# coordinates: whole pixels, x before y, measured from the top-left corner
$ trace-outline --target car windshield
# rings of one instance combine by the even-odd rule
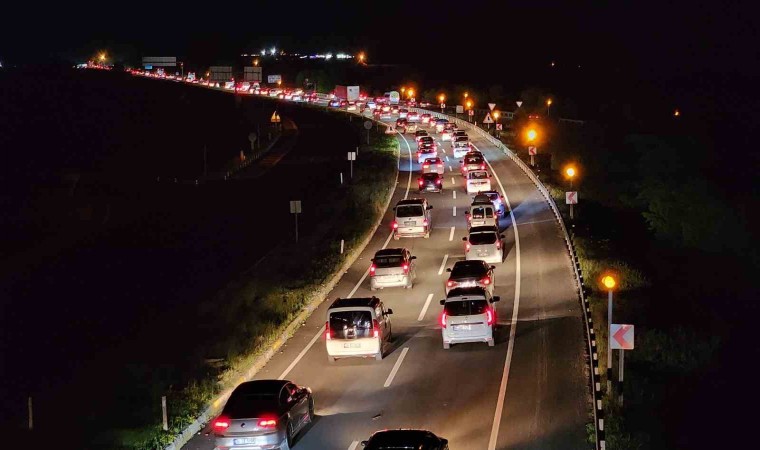
[[[468,174],[469,179],[486,179],[489,177],[488,176],[487,172],[483,171],[473,171]]]
[[[242,393],[238,392],[232,394],[224,408],[223,413],[231,418],[249,418],[269,414],[276,413],[278,409],[278,393]]]
[[[432,137],[428,136],[424,136],[420,139],[420,143],[433,143],[434,141]]]
[[[475,277],[479,276],[484,275],[485,270],[484,266],[482,262],[478,260],[474,261],[468,261],[461,263],[456,264],[452,270],[451,274],[451,278],[456,278]]]
[[[374,258],[374,263],[377,268],[399,267],[403,264],[403,259],[402,255],[387,255],[385,256],[378,256]]]
[[[499,202],[501,201],[498,193],[487,193],[488,198],[493,202]]]
[[[469,243],[473,245],[481,245],[494,244],[496,241],[496,237],[497,237],[495,232],[479,232],[477,233],[471,233],[469,236]]]
[[[474,219],[493,218],[493,209],[489,207],[476,207],[472,209],[472,216]]]
[[[477,299],[474,300],[447,301],[444,309],[447,315],[452,316],[462,316],[480,314],[484,314],[488,308],[488,302],[484,299]]]
[[[434,151],[434,144],[432,143],[423,143],[421,149],[422,153],[433,153]]]
[[[353,311],[343,311],[331,312],[329,321],[331,336],[338,338],[371,337],[373,325],[371,313],[366,310],[355,310]]]
[[[401,205],[396,208],[396,217],[402,217],[400,218],[409,217],[419,217],[423,216],[423,209],[422,205]]]

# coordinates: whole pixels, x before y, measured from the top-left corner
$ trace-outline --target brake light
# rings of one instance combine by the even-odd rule
[[[215,432],[222,432],[229,428],[230,424],[230,419],[224,416],[220,416],[215,420],[213,424],[213,428]]]
[[[429,164],[423,164],[423,168],[429,168]]]
[[[258,421],[258,426],[261,428],[275,428],[277,425],[277,420],[275,419],[263,419]]]
[[[422,179],[419,179],[418,182],[419,186],[423,186],[424,182]]]
[[[425,219],[423,221],[423,226],[428,226],[428,221],[429,220]]]
[[[442,184],[442,180],[440,179],[438,179],[436,180],[437,184],[441,185]]]
[[[501,249],[501,244],[497,239],[496,244],[496,249],[499,250]]]
[[[481,282],[482,283],[485,285],[490,285],[491,280],[490,277],[486,277],[482,279]]]
[[[377,319],[374,319],[373,322],[373,337],[378,338],[380,333],[380,327],[379,323]]]
[[[455,281],[451,280],[450,279],[447,283],[447,287],[452,287],[456,286],[457,283]]]
[[[469,252],[471,248],[471,245],[468,241],[465,245],[465,249],[468,253]]]
[[[326,321],[325,328],[325,334],[326,340],[330,340],[332,336],[329,321]]]
[[[481,164],[480,168],[481,170],[485,170],[485,164]]]
[[[402,267],[404,272],[404,274],[408,274],[409,270],[409,264],[404,263]]]
[[[395,220],[392,224],[392,228],[395,230],[396,229],[398,229],[398,224]]]
[[[374,264],[372,264],[369,269],[370,276],[375,276],[376,270],[376,265]]]
[[[444,311],[441,316],[440,321],[441,326],[446,329],[447,323],[446,315],[445,311]]]
[[[487,324],[490,326],[494,324],[494,313],[492,309],[490,308],[489,307],[486,311],[487,315]]]

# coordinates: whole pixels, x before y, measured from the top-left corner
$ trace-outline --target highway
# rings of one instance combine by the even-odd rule
[[[491,182],[506,198],[513,211],[499,223],[505,235],[508,252],[504,262],[497,266],[495,295],[501,295],[501,302],[495,304],[498,323],[495,348],[482,344],[462,344],[443,350],[439,320],[447,268],[465,256],[461,238],[467,235],[464,212],[470,201],[448,142],[441,143],[439,134],[434,134],[447,166],[443,193],[418,194],[416,180],[420,167],[412,158],[416,148],[412,135],[397,135],[401,151],[398,182],[391,205],[404,198],[423,196],[433,205],[433,231],[430,238],[391,240],[392,211],[387,211],[372,240],[322,305],[254,378],[284,378],[312,388],[316,404],[317,420],[297,438],[295,449],[356,449],[373,431],[389,428],[425,428],[449,440],[450,449],[587,449],[594,445],[586,442],[585,424],[592,422],[582,314],[576,291],[571,264],[560,230],[549,207],[528,177],[507,157],[482,138],[470,133],[474,146],[484,153],[494,177]],[[382,361],[349,359],[330,364],[325,351],[324,328],[326,309],[334,298],[371,296],[375,294],[393,311],[393,349]],[[373,254],[383,247],[408,247],[417,258],[417,279],[413,289],[391,288],[375,292],[369,290],[368,268]],[[189,450],[213,450],[213,435],[200,433],[182,448]]]

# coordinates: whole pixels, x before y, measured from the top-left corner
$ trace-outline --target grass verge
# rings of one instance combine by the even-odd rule
[[[196,368],[182,385],[155,392],[157,406],[161,395],[167,395],[169,431],[161,430],[161,412],[158,407],[144,412],[144,425],[117,431],[106,440],[117,443],[122,449],[141,450],[160,449],[173,442],[174,438],[200,415],[216,395],[236,385],[254,362],[280,338],[290,322],[313,300],[313,296],[336,272],[372,231],[374,225],[383,213],[386,202],[393,191],[397,169],[398,145],[395,137],[373,131],[370,145],[362,145],[360,149],[362,164],[355,165],[352,183],[337,191],[330,201],[320,206],[320,224],[302,235],[299,243],[284,243],[241,277],[232,282],[212,298],[202,303],[198,309],[199,334],[209,337],[207,343],[199,348],[186,349],[188,360],[205,360],[205,367]],[[352,127],[364,137],[363,121],[352,121]],[[341,238],[345,241],[345,251],[341,256],[339,248]]]

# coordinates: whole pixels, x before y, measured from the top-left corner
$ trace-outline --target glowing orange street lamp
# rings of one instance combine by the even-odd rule
[[[366,58],[366,56],[364,52],[362,52],[358,54],[358,59],[360,63],[364,63]]]
[[[529,142],[532,142],[536,140],[537,136],[538,135],[536,130],[531,128],[527,131],[526,136]]]
[[[547,107],[547,118],[549,115],[550,111],[550,107],[552,104],[552,99],[547,99],[546,103]]]
[[[257,58],[253,60],[253,66],[258,66],[259,64],[259,59]]]
[[[612,395],[611,386],[612,372],[611,365],[612,367],[611,339],[612,313],[613,290],[617,283],[616,279],[611,275],[607,275],[602,278],[601,282],[608,291],[608,344],[607,351],[608,349],[607,368],[607,389],[608,395]]]
[[[405,92],[407,92],[407,96],[409,99],[413,98],[415,92],[414,89],[410,88]]]
[[[576,174],[576,169],[572,166],[570,166],[566,168],[565,173],[568,178],[569,178],[570,182],[570,187],[572,190],[572,185],[573,179]]]

